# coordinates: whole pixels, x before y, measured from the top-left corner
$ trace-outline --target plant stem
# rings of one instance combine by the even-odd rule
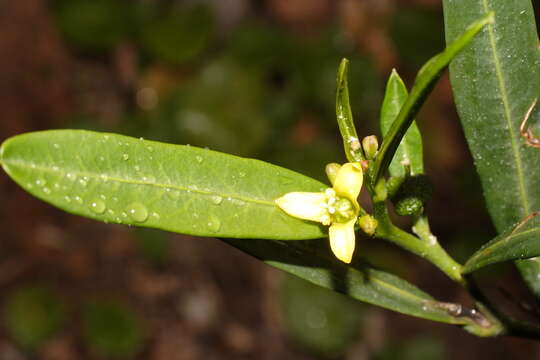
[[[462,266],[450,257],[442,247],[441,247],[433,236],[426,239],[420,238],[408,233],[393,225],[388,215],[386,204],[384,201],[374,202],[374,215],[379,223],[374,236],[386,239],[415,254],[421,256],[435,265],[449,277],[460,284],[465,286],[465,281],[461,274],[461,270]]]

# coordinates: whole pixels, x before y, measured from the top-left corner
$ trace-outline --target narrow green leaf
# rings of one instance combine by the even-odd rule
[[[444,6],[447,42],[452,42],[463,30],[468,22],[487,11],[496,11],[494,23],[486,27],[485,31],[473,41],[472,46],[455,59],[450,68],[451,81],[458,111],[483,187],[488,209],[496,227],[500,233],[533,212],[540,210],[540,149],[528,146],[520,135],[519,127],[528,108],[535,98],[540,95],[540,53],[538,49],[539,42],[535,24],[534,13],[530,0],[488,0],[458,1],[444,0]],[[518,261],[518,267],[532,289],[540,289],[540,266],[534,260]],[[540,297],[540,291],[535,292]]]
[[[305,222],[287,215],[274,204],[274,199],[292,191],[320,191],[325,188],[324,184],[289,170],[257,160],[241,158],[195,147],[166,144],[118,135],[76,130],[56,130],[24,134],[8,139],[0,149],[3,169],[21,186],[35,196],[69,212],[102,221],[155,228],[192,235],[252,238],[301,239],[325,237],[325,230],[315,223]]]
[[[424,171],[423,165],[422,140],[420,132],[414,120],[411,125],[404,135],[389,166],[389,171],[391,176],[396,176],[403,177],[405,173],[402,162],[409,162],[412,175],[422,174]],[[384,138],[388,132],[392,124],[398,115],[408,96],[408,91],[403,81],[394,68],[387,82],[386,91],[381,110],[380,126]]]
[[[483,26],[493,21],[493,14],[489,13],[467,27],[463,33],[447,46],[445,50],[428,61],[419,72],[409,96],[389,130],[382,144],[375,162],[372,179],[372,185],[376,184],[378,180],[387,169],[403,137],[413,121],[421,106],[425,101],[442,72],[449,63],[463,48],[467,46]]]
[[[464,273],[469,273],[488,265],[500,262],[519,259],[525,259],[540,256],[540,213],[533,214],[521,223],[504,232],[480,248],[465,264],[463,270]]]
[[[364,158],[360,143],[354,124],[349,98],[348,82],[347,78],[348,74],[348,67],[349,61],[344,58],[341,62],[338,71],[337,80],[336,103],[336,113],[338,125],[343,139],[345,153],[348,160],[350,162],[363,160]]]
[[[297,241],[292,242],[267,240],[250,240],[226,239],[227,243],[253,256],[262,260],[268,264],[318,285],[344,294],[358,300],[405,314],[435,321],[453,324],[465,324],[467,319],[453,317],[436,301],[430,296],[406,281],[396,276],[369,266],[354,260],[352,264],[346,264],[336,259],[332,254],[327,244],[327,240]]]

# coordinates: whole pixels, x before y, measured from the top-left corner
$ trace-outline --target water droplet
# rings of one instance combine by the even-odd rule
[[[60,184],[56,183],[53,185],[53,186],[55,190],[59,190],[60,188]]]
[[[128,160],[129,159],[129,155],[126,153],[125,152],[122,156],[123,161],[124,160]]]
[[[231,200],[234,205],[240,206],[244,206],[246,205],[245,201],[238,199],[233,198],[232,200]]]
[[[103,200],[106,200],[106,196],[103,194],[102,193],[99,197]]]
[[[43,186],[47,183],[46,182],[44,179],[40,178],[36,180],[35,183],[38,186]]]
[[[45,187],[44,186],[43,191],[45,194],[49,194],[51,193],[51,189],[47,187]]]
[[[79,184],[84,187],[88,186],[87,185],[87,181],[83,179],[79,179]]]
[[[224,198],[218,195],[214,195],[216,196],[211,196],[211,200],[213,204],[218,205],[222,203],[223,199]]]
[[[149,152],[153,152],[153,150],[154,150],[152,146],[148,146],[147,149]]]
[[[106,160],[105,159],[105,157],[101,156],[99,156],[99,160],[102,161]]]
[[[198,163],[202,163],[203,162],[203,158],[200,156],[196,156],[196,160]]]
[[[76,196],[75,195],[74,200],[80,204],[82,204],[82,202],[83,202],[81,197],[80,196]]]
[[[160,220],[160,215],[158,213],[154,212],[151,214],[151,217],[155,220]]]
[[[208,227],[211,232],[216,232],[220,230],[221,226],[221,221],[215,216],[211,216],[207,224]]]
[[[27,183],[27,187],[28,189],[32,189],[33,188],[33,184],[31,183]]]
[[[60,145],[56,143],[54,143],[53,146],[55,149],[59,149],[60,147]]]
[[[135,164],[134,168],[136,171],[140,171],[140,166],[136,165]]]
[[[180,192],[177,190],[169,189],[168,188],[166,193],[169,198],[174,201],[179,200],[180,196]]]
[[[74,181],[76,179],[76,175],[72,173],[67,173],[66,176],[69,180]]]
[[[147,220],[148,216],[148,210],[143,204],[136,202],[129,204],[126,210],[130,218],[134,220],[136,222],[143,222]]]
[[[112,209],[108,209],[107,211],[107,215],[108,214],[112,216],[114,216],[115,213],[114,212]]]
[[[102,200],[98,199],[97,199],[93,201],[92,201],[90,205],[91,210],[95,213],[98,214],[102,214],[104,213],[106,209],[106,205],[105,204]]]
[[[55,171],[59,171],[59,167],[55,165],[55,166],[52,167],[52,170]]]
[[[64,200],[68,203],[72,202],[71,201],[71,198],[70,197],[66,195],[65,197],[64,195]]]
[[[240,176],[242,178],[246,176],[246,173],[244,172],[239,172],[238,176],[239,174],[239,178]]]

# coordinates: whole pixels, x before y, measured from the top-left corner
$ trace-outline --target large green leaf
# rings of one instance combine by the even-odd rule
[[[516,226],[504,232],[486,244],[471,257],[464,266],[463,271],[465,273],[472,272],[482,267],[495,263],[511,260],[533,258],[531,257],[540,256],[540,217],[538,213]]]
[[[249,241],[228,238],[227,243],[262,260],[268,264],[318,285],[347,295],[358,300],[409,315],[441,322],[453,324],[467,324],[468,320],[463,317],[453,317],[445,309],[444,305],[436,301],[430,296],[406,281],[396,276],[380,270],[375,269],[354,259],[350,265],[337,260],[332,254],[326,240],[296,241],[253,240]]]
[[[482,182],[488,209],[498,231],[502,232],[530,214],[540,209],[540,149],[527,146],[520,135],[519,128],[527,109],[536,97],[540,96],[540,55],[533,8],[529,0],[482,0],[460,1],[444,0],[444,6],[447,42],[453,41],[471,20],[491,10],[495,11],[495,19],[450,66],[451,81],[458,110],[475,163]],[[518,266],[531,288],[540,290],[540,264],[537,259],[518,262]]]
[[[289,170],[257,160],[241,158],[195,147],[166,144],[118,135],[76,130],[57,130],[23,134],[9,139],[1,146],[1,160],[3,168],[19,185],[35,196],[69,212],[102,221],[148,227],[201,236],[268,238],[293,240],[325,237],[324,229],[314,223],[302,221],[287,215],[274,204],[274,199],[291,191],[321,191],[326,185]]]
[[[391,176],[405,176],[404,166],[402,164],[403,161],[410,163],[411,175],[422,174],[424,171],[423,164],[422,141],[421,134],[414,120],[403,137],[389,166],[389,171]],[[399,113],[408,96],[408,91],[403,81],[394,68],[388,80],[384,100],[381,109],[380,121],[381,133],[385,136]]]

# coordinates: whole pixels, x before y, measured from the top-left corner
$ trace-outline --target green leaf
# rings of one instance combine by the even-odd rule
[[[285,239],[306,239],[326,236],[324,229],[316,223],[302,221],[287,215],[275,205],[274,199],[292,191],[320,191],[326,188],[324,184],[289,170],[257,160],[243,158],[194,147],[167,144],[112,134],[75,130],[55,130],[24,134],[8,139],[0,149],[3,168],[19,185],[35,196],[69,212],[102,221],[148,227],[201,236],[241,237]]]
[[[524,259],[540,256],[540,213],[535,213],[519,224],[507,230],[486,244],[473,255],[465,264],[463,270],[464,273],[469,273],[488,265],[509,260]]]
[[[326,240],[296,241],[251,240],[227,239],[227,243],[263,261],[272,266],[297,276],[315,284],[347,295],[355,299],[405,314],[418,317],[451,324],[465,324],[467,319],[453,317],[436,301],[430,296],[406,281],[396,276],[380,270],[375,269],[354,259],[352,264],[346,264],[336,259],[332,254]]]
[[[372,173],[372,185],[376,184],[378,180],[387,169],[403,137],[413,121],[421,106],[425,101],[442,72],[453,58],[465,47],[469,44],[474,37],[482,28],[485,25],[493,20],[493,14],[489,13],[467,27],[463,33],[447,46],[445,50],[428,61],[419,72],[409,96],[403,105],[397,117],[393,123],[384,139],[375,162]]]
[[[389,171],[391,176],[397,176],[401,177],[405,176],[404,166],[402,164],[403,161],[410,163],[411,175],[423,174],[424,170],[423,165],[422,142],[421,134],[414,120],[411,125],[404,135],[389,166]],[[380,126],[384,138],[388,132],[392,124],[398,115],[408,96],[408,92],[404,83],[394,68],[387,82],[386,91],[381,110]]]
[[[470,47],[454,60],[450,68],[451,80],[458,112],[481,180],[489,212],[497,229],[500,233],[530,214],[540,209],[540,149],[527,146],[520,135],[519,128],[527,109],[540,92],[540,55],[533,8],[529,0],[477,0],[464,2],[445,0],[444,5],[447,42],[453,41],[463,30],[470,20],[488,11],[496,11],[495,20],[475,39]],[[540,265],[531,260],[517,262],[518,266],[531,288],[539,289]],[[540,296],[540,291],[535,292]]]
[[[350,162],[363,160],[364,158],[357,133],[354,124],[349,98],[349,94],[347,77],[348,73],[348,67],[349,61],[346,59],[342,59],[338,71],[337,80],[336,103],[336,113],[338,125],[343,139],[345,153],[348,160]]]

